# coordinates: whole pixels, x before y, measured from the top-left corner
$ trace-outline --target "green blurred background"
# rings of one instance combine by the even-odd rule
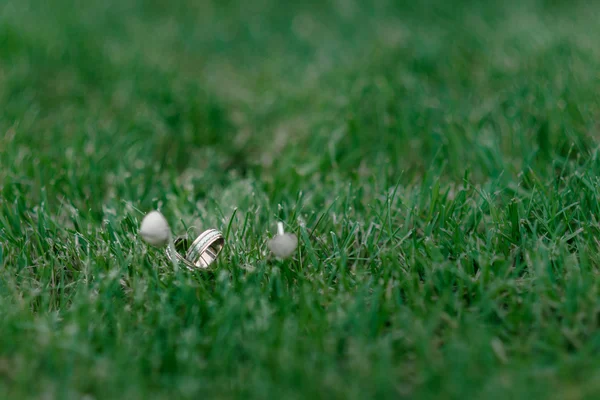
[[[309,0],[304,2],[167,0],[0,0],[0,393],[5,398],[295,398],[593,398],[598,393],[597,276],[597,146],[600,111],[600,6],[593,2],[548,0],[494,1]],[[218,227],[228,233],[229,249],[215,275],[174,273],[159,251],[148,249],[135,235],[143,213],[158,207],[178,233],[195,226]],[[300,257],[286,265],[267,258],[264,244],[278,218],[284,220],[302,241]]]

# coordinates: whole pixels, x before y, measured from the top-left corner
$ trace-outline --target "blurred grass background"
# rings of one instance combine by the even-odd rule
[[[425,0],[420,2],[335,0],[288,3],[271,1],[61,0],[5,0],[0,3],[0,394],[4,398],[247,398],[284,397],[291,398],[596,398],[599,392],[597,358],[600,351],[598,286],[598,155],[600,67],[600,6],[593,3],[540,0],[494,2]],[[166,214],[176,233],[216,226],[228,233],[228,246],[214,274],[173,272],[161,252],[146,247],[135,234],[144,212],[157,208]],[[268,258],[265,242],[280,218],[302,241],[297,258],[283,263]]]

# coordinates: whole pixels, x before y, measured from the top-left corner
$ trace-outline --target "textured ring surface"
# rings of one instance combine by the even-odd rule
[[[188,246],[190,240],[185,237],[179,237],[174,241],[175,255],[168,246],[166,252],[167,257],[172,260],[173,256],[190,270],[197,269],[206,269],[209,265],[213,263],[223,248],[225,243],[224,238],[221,232],[215,229],[209,229],[201,234],[194,240],[185,253],[185,258],[182,254]]]
[[[221,232],[215,229],[209,229],[198,236],[194,241],[187,251],[186,255],[186,259],[198,268],[206,268],[213,262],[224,247],[224,238]]]

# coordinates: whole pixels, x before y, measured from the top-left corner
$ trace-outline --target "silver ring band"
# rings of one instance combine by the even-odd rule
[[[175,256],[178,261],[182,263],[189,269],[206,269],[209,265],[213,263],[223,248],[225,243],[224,237],[221,232],[215,229],[209,229],[198,236],[192,243],[186,253],[185,257],[181,254],[189,242],[188,238],[180,237],[174,241],[175,251]],[[172,260],[173,254],[171,254],[171,250],[168,246],[166,252],[168,258]]]
[[[186,259],[194,264],[197,268],[206,268],[213,262],[224,247],[224,238],[221,232],[215,229],[209,229],[198,236],[189,248],[186,254]]]

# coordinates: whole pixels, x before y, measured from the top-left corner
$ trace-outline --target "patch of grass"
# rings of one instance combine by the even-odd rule
[[[266,1],[73,1],[8,0],[0,5],[0,397],[5,398],[258,398],[535,398],[590,399],[598,397],[599,315],[598,199],[600,164],[597,141],[600,112],[600,49],[597,45],[599,7],[582,2],[524,0],[503,5],[474,2],[310,1],[295,5]],[[143,214],[160,208],[176,233],[216,227],[227,233],[227,246],[213,273],[174,271],[162,252],[146,246],[136,233]],[[266,243],[279,219],[299,236],[300,246],[294,259],[279,262],[268,254]]]

